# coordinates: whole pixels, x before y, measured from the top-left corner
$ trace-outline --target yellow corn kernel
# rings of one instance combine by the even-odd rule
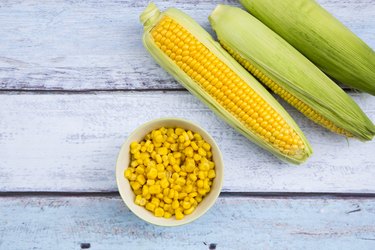
[[[142,190],[140,189],[136,189],[138,190],[133,190],[134,194],[137,195],[141,195],[142,194]]]
[[[209,159],[213,158],[212,157],[212,153],[213,152],[209,151],[208,150],[206,158],[207,157]]]
[[[129,180],[134,181],[136,180],[137,176],[135,173],[132,173],[129,179]]]
[[[169,194],[170,189],[168,188],[164,188],[163,190],[163,194],[166,198]]]
[[[180,185],[174,185],[173,188],[174,190],[179,192],[179,191],[183,190],[182,189]]]
[[[210,168],[208,161],[204,161],[199,164],[199,169],[203,171],[208,171]]]
[[[184,214],[179,210],[176,210],[175,216],[176,220],[180,220],[184,218]]]
[[[135,181],[134,181],[130,183],[132,188],[134,191],[140,189],[141,185],[139,182]]]
[[[203,196],[203,194],[204,196],[207,192],[208,191],[202,188],[198,188],[198,193]]]
[[[185,185],[186,181],[184,178],[180,177],[178,178],[177,178],[175,182],[176,184],[181,186]]]
[[[152,194],[157,194],[161,192],[161,190],[160,185],[153,185],[149,187],[149,193]]]
[[[130,165],[131,167],[136,168],[134,167],[138,166],[138,162],[135,160],[133,160]]]
[[[185,169],[187,173],[188,171],[190,173],[194,171],[195,167],[195,165],[190,163],[188,163],[185,165]]]
[[[211,147],[206,141],[205,144],[204,142],[202,146],[203,148],[206,152],[210,151]]]
[[[136,160],[141,159],[141,155],[140,152],[137,152],[133,154],[134,159],[138,159]]]
[[[177,165],[178,167],[177,160],[172,156],[170,157],[169,158],[169,163],[172,165]]]
[[[161,199],[165,198],[164,197],[162,193],[158,193],[157,195],[156,193],[156,198]]]
[[[175,139],[171,136],[168,136],[166,140],[168,143],[173,144],[175,143]]]
[[[169,154],[168,153],[168,149],[165,147],[160,147],[159,149],[158,147],[157,153],[162,156],[165,155]]]
[[[124,173],[125,178],[130,179],[131,175],[132,177],[132,173],[131,169],[127,168]]]
[[[167,131],[167,136],[171,136],[175,133],[173,128],[168,128]]]
[[[155,205],[155,207],[158,207],[160,203],[160,200],[159,199],[154,197],[153,199],[152,197],[151,203]]]
[[[177,173],[173,173],[172,175],[172,179],[177,180],[179,178],[179,174]]]
[[[164,137],[160,134],[156,135],[154,138],[154,142],[157,143],[162,143],[164,141]]]
[[[194,154],[193,159],[196,161],[200,161],[202,157],[200,157],[202,156],[198,154]]]
[[[146,185],[145,184],[142,188],[142,195],[145,196],[148,194],[149,194],[149,187]]]
[[[175,190],[174,195],[174,197],[173,198],[177,200],[179,196],[179,192]]]
[[[183,134],[185,131],[184,129],[180,128],[176,128],[175,130],[175,134],[179,136]]]
[[[185,199],[183,198],[187,197],[187,193],[183,192],[180,192],[178,198],[180,200]]]
[[[144,162],[145,159],[149,159],[150,155],[148,152],[144,152],[140,154],[140,160],[141,158]]]
[[[202,200],[202,196],[201,195],[197,195],[195,198],[195,199],[199,204]]]
[[[174,198],[175,190],[174,189],[170,189],[169,192],[168,197],[172,199]]]
[[[167,179],[165,178],[163,179],[162,179],[160,183],[162,188],[164,189],[168,187],[169,185],[169,183]]]
[[[195,141],[192,141],[190,145],[194,151],[197,151],[199,148]]]
[[[182,145],[185,141],[185,137],[182,135],[181,134],[178,138],[178,140]]]
[[[169,212],[164,212],[164,218],[168,218],[167,219],[172,217],[172,214]]]
[[[137,170],[135,170],[137,174],[139,174],[143,175],[145,170],[143,165],[139,165],[136,169]]]
[[[151,168],[149,172],[147,174],[147,178],[153,180],[156,178],[158,173],[156,168]]]
[[[145,208],[148,210],[153,212],[155,210],[156,206],[152,203],[148,203],[150,202],[146,203]]]
[[[172,184],[173,184],[175,180],[171,177],[169,178],[168,179],[169,183]],[[171,170],[172,172],[172,167]]]
[[[170,149],[174,152],[178,150],[178,144],[174,143],[175,144],[171,144]]]
[[[186,193],[191,193],[193,189],[193,186],[191,185],[186,185],[184,189]]]
[[[164,215],[164,210],[161,208],[159,207],[155,209],[154,214],[156,217],[163,217]]]
[[[212,169],[208,171],[208,178],[212,179],[216,177],[216,175],[215,170]]]
[[[201,147],[198,149],[198,154],[202,156],[203,157],[207,155],[206,151]]]
[[[166,172],[164,171],[160,172],[159,171],[157,175],[158,179],[161,179],[166,178]]]
[[[136,181],[137,179],[137,183],[138,181],[140,185],[144,185],[146,183],[146,179],[145,179],[144,175],[138,175]]]
[[[182,207],[185,209],[189,209],[191,207],[191,203],[187,201],[185,201],[182,203]]]
[[[172,203],[172,199],[168,197],[164,197],[163,199],[165,203],[169,204]]]
[[[155,159],[158,164],[162,163],[162,157],[158,154],[156,154],[155,157]]]
[[[172,209],[177,209],[179,207],[179,203],[177,199],[173,201],[172,204]]]
[[[175,152],[174,151],[173,156],[175,159],[181,158],[182,154],[179,152]]]
[[[148,161],[146,162],[148,163],[144,163],[148,166],[146,167],[150,169],[152,168],[156,168],[156,162],[151,160],[150,160]]]
[[[187,133],[189,140],[193,140],[194,139],[194,135],[193,135],[192,131],[189,130],[185,133]]]
[[[206,175],[205,176],[205,171],[199,171],[198,174],[199,179],[205,179]]]
[[[147,185],[151,186],[155,184],[155,180],[148,179],[146,182]]]
[[[204,179],[204,184],[203,188],[207,190],[211,189],[210,188],[209,181],[209,179]]]
[[[187,215],[191,214],[195,209],[194,205],[193,207],[192,205],[189,209],[184,210],[184,214]]]
[[[203,188],[204,184],[203,180],[201,179],[197,181],[197,187],[199,188]]]
[[[134,203],[138,205],[140,205],[140,200],[141,202],[142,196],[141,195],[137,195],[135,198],[135,199]]]
[[[165,169],[164,165],[159,163],[159,164],[156,165],[156,168],[158,172],[161,172],[165,170]]]
[[[176,164],[172,166],[173,170],[177,172],[177,173],[181,171],[181,167],[180,169],[179,165]]]
[[[193,182],[197,180],[197,175],[193,174],[189,174],[188,176],[190,180],[194,181]]]
[[[191,141],[189,140],[185,141],[183,144],[184,148],[188,147],[190,145]]]
[[[135,149],[139,147],[139,144],[137,142],[133,142],[130,144],[130,148],[133,149]]]

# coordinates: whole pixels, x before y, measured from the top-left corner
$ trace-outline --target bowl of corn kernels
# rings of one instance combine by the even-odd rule
[[[203,215],[214,204],[220,193],[223,180],[223,162],[221,153],[213,138],[201,127],[189,121],[177,118],[163,118],[154,120],[140,126],[130,135],[122,146],[119,153],[116,166],[116,179],[120,195],[129,209],[140,218],[152,224],[163,226],[176,226],[189,223]]]

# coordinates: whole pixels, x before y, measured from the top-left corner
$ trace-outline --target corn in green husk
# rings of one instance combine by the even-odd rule
[[[285,110],[262,85],[227,53],[199,24],[182,12],[173,8],[160,12],[154,4],[150,4],[140,16],[141,21],[144,25],[143,44],[156,61],[186,88],[202,101],[229,124],[255,143],[283,160],[294,163],[302,163],[311,155],[312,151],[310,145],[297,125]]]
[[[212,13],[209,18],[211,24],[217,35],[218,39],[225,49],[252,74],[273,91],[312,120],[332,131],[350,137],[356,137],[361,140],[371,140],[375,133],[375,126],[362,111],[358,105],[338,86],[312,63],[283,39],[258,20],[246,12],[238,8],[223,5],[219,5]]]
[[[315,0],[239,0],[251,14],[277,33],[303,54],[328,75],[345,84],[352,87],[369,93],[375,96],[375,52],[359,38],[340,22],[323,8]]]

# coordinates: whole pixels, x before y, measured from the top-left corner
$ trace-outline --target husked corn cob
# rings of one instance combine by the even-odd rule
[[[375,133],[375,126],[362,111],[358,105],[338,86],[305,57],[274,32],[248,13],[238,8],[222,5],[218,5],[209,18],[211,24],[217,35],[220,42],[227,51],[254,76],[265,85],[313,121],[334,132],[349,137],[356,137],[362,140],[371,140]]]
[[[155,60],[193,94],[206,104],[218,115],[249,139],[284,160],[295,163],[301,163],[307,159],[312,152],[311,148],[303,134],[293,120],[277,101],[265,90],[263,86],[245,70],[201,27],[191,18],[179,10],[172,8],[161,13],[152,2],[139,17],[144,25],[143,43]]]
[[[323,71],[332,77],[347,85],[369,93],[375,96],[375,52],[358,37],[353,33],[339,21],[324,9],[314,0],[285,0],[281,1],[267,0],[240,0],[241,4],[254,16],[282,37],[314,63]]]

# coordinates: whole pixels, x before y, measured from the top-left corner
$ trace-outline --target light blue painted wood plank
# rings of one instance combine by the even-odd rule
[[[207,249],[210,243],[217,243],[217,249],[235,250],[260,249],[370,249],[375,249],[375,199],[316,199],[312,198],[292,199],[258,198],[220,198],[213,208],[206,214],[196,221],[185,226],[174,228],[164,228],[150,225],[140,220],[127,209],[119,198],[81,197],[60,197],[56,198],[40,197],[21,197],[17,198],[0,198],[0,249],[79,249],[81,243],[91,243],[91,249],[138,249]]]
[[[295,111],[287,107],[310,141],[315,152],[311,159],[304,165],[298,166],[284,164],[240,135],[213,114],[210,110],[194,97],[186,92],[141,92],[131,93],[108,93],[76,94],[46,94],[0,94],[0,191],[116,191],[114,168],[119,148],[130,132],[143,123],[156,118],[171,116],[189,119],[203,126],[216,140],[223,153],[225,166],[224,191],[241,192],[354,192],[375,193],[375,153],[375,141],[364,143],[354,140],[349,140],[329,132],[308,120]],[[371,119],[375,122],[375,97],[367,95],[353,94],[354,99],[358,102]]]
[[[155,89],[182,88],[172,78],[154,62],[143,47],[141,40],[142,28],[139,22],[139,15],[148,3],[148,0],[135,1],[125,0],[70,1],[58,0],[41,1],[35,0],[21,0],[17,1],[0,1],[0,89],[64,89],[68,90],[101,89]],[[318,1],[373,48],[375,48],[375,5],[372,0],[349,0],[345,1],[327,0]],[[217,4],[224,3],[239,6],[236,0],[223,1],[209,0],[198,1],[192,0],[175,2],[174,1],[155,1],[162,10],[168,7],[178,7],[194,18],[205,28],[211,32],[207,18]]]

